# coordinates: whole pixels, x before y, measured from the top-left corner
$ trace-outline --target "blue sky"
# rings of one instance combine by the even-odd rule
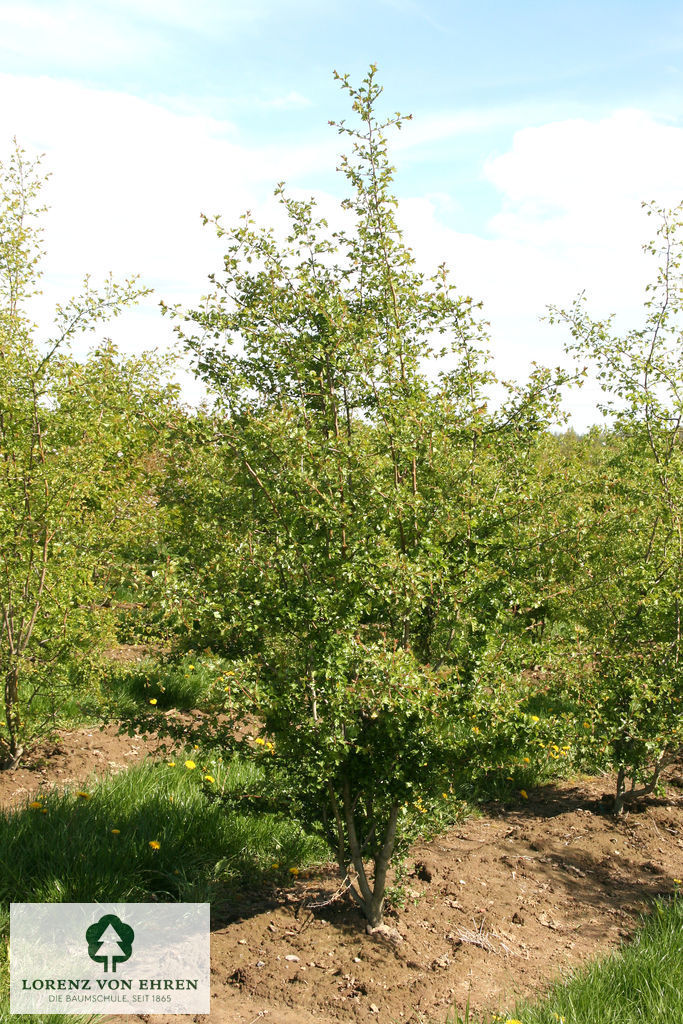
[[[668,205],[683,198],[683,7],[674,2],[434,2],[379,0],[314,3],[309,0],[195,0],[24,0],[14,3],[0,0],[0,159],[15,134],[30,151],[46,153],[46,168],[52,171],[45,302],[71,288],[85,270],[139,271],[168,301],[194,301],[217,257],[216,246],[197,225],[201,209],[234,218],[246,204],[268,218],[272,185],[283,177],[294,190],[314,191],[327,208],[345,187],[333,170],[340,144],[327,120],[347,116],[346,99],[331,76],[334,68],[360,79],[371,61],[378,64],[388,108],[415,114],[394,151],[403,223],[422,263],[449,262],[465,288],[483,297],[491,319],[494,349],[506,373],[529,361],[560,359],[562,339],[537,324],[547,301],[568,302],[579,287],[586,287],[599,314],[614,309],[626,325],[638,320],[638,293],[648,273],[638,249],[651,226],[640,213],[640,199],[654,198]],[[168,327],[158,324],[154,304],[118,325],[115,337],[128,347],[167,343]],[[580,399],[578,417],[590,417],[588,398]]]

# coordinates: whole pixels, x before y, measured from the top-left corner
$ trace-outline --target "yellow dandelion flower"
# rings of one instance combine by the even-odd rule
[[[528,757],[524,757],[523,760],[524,763],[529,764],[530,762],[530,758]]]
[[[679,885],[683,885],[683,880],[675,878],[673,880],[674,884]]]
[[[114,829],[111,829],[111,833],[116,835],[120,834],[120,829],[116,828],[112,828]]]
[[[263,738],[259,737],[255,739],[255,743],[256,745],[265,746],[265,742],[266,742]]]
[[[80,791],[76,794],[79,798],[87,800],[91,798],[91,794],[87,792],[83,791]]]
[[[167,761],[168,765],[173,767],[177,763],[174,761]]]
[[[448,793],[445,792],[441,794],[443,799],[448,799]]]
[[[279,867],[279,863],[275,862],[271,865],[272,870],[273,869],[278,869]]]
[[[150,705],[156,705],[157,703],[157,699],[155,698],[151,698],[149,701]]]
[[[535,724],[539,722],[540,720],[539,716],[533,715],[530,718],[531,722]]]
[[[475,734],[480,734],[480,730],[477,726],[473,726],[472,728],[472,732]]]
[[[195,666],[194,664],[190,664],[188,667],[189,670],[194,670]]]
[[[48,812],[46,808],[42,808],[41,811],[42,814],[47,814]]]
[[[156,840],[151,840],[148,844],[151,849],[155,851],[159,850],[161,845],[160,842]]]
[[[208,774],[204,776],[204,781],[206,781],[210,783],[214,783],[215,781],[214,777]]]
[[[290,874],[296,877],[299,873],[299,869],[295,867],[291,867],[289,870]]]
[[[514,781],[513,777],[512,776],[508,776],[506,777],[508,781]]]
[[[520,795],[521,795],[523,799],[528,799],[528,795],[526,791],[523,789],[520,790]]]
[[[30,808],[35,809],[43,809],[41,803],[37,800],[33,800],[29,805]]]
[[[194,761],[190,760],[185,760],[184,764],[187,769],[192,770],[196,768],[196,764]]]
[[[583,723],[583,727],[587,729],[590,729],[591,727],[590,723],[588,721],[584,721]]]

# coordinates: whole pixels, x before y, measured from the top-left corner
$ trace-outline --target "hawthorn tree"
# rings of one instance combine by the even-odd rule
[[[0,729],[0,761],[17,764],[29,739],[48,728],[74,686],[74,666],[87,661],[109,630],[102,609],[126,571],[125,548],[139,529],[153,519],[155,502],[150,485],[149,449],[160,433],[159,409],[167,405],[174,391],[162,383],[160,362],[147,356],[124,359],[106,342],[80,362],[69,355],[68,345],[80,332],[92,329],[146,293],[134,278],[118,284],[110,279],[100,291],[86,281],[81,295],[56,308],[53,336],[39,345],[29,309],[39,281],[42,250],[40,191],[44,181],[38,161],[30,161],[18,146],[0,170],[0,653],[4,722]]]
[[[635,799],[654,791],[664,767],[679,755],[683,744],[683,677],[681,621],[683,598],[683,342],[681,317],[683,234],[682,207],[667,211],[645,203],[647,213],[660,220],[656,236],[645,248],[659,262],[656,278],[647,288],[643,326],[619,335],[613,331],[612,317],[602,322],[590,319],[582,295],[569,310],[552,309],[550,318],[569,324],[574,341],[569,348],[592,363],[606,397],[602,410],[610,422],[604,432],[594,431],[591,457],[568,484],[564,517],[572,519],[570,548],[563,556],[573,583],[564,600],[566,614],[576,625],[570,654],[576,663],[575,683],[593,742],[617,773],[614,810],[618,815]]]
[[[213,291],[199,310],[166,310],[183,321],[176,329],[195,356],[197,371],[216,393],[216,412],[202,430],[216,478],[200,482],[192,458],[178,479],[209,501],[214,540],[192,529],[192,512],[186,517],[188,569],[202,580],[195,593],[210,623],[219,619],[239,665],[228,701],[244,707],[245,693],[274,741],[275,754],[326,828],[346,886],[361,906],[370,928],[381,925],[388,866],[402,835],[407,806],[444,787],[455,759],[461,766],[472,754],[472,709],[489,702],[496,659],[514,631],[515,575],[514,536],[530,513],[527,456],[555,408],[559,380],[538,367],[524,388],[509,387],[508,400],[495,412],[487,395],[494,378],[487,365],[485,328],[472,298],[456,294],[443,265],[428,282],[419,271],[397,225],[386,132],[403,124],[400,113],[381,121],[374,112],[381,90],[373,66],[358,89],[336,74],[352,105],[358,126],[335,125],[353,146],[340,165],[352,192],[341,204],[352,229],[331,230],[313,202],[289,198],[280,184],[275,191],[290,223],[283,241],[270,229],[258,229],[248,213],[233,231],[213,222],[227,246],[222,273],[211,276]],[[211,586],[211,573],[229,582],[227,594]]]

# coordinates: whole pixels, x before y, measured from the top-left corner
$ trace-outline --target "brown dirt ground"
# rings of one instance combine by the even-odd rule
[[[555,977],[629,938],[652,897],[673,891],[673,879],[683,877],[683,773],[680,766],[668,772],[666,799],[650,798],[618,822],[600,811],[600,795],[611,788],[611,778],[584,779],[541,787],[516,807],[490,806],[483,817],[471,818],[436,839],[414,846],[407,861],[406,905],[386,919],[405,939],[397,947],[364,933],[359,913],[342,900],[317,908],[334,894],[337,883],[331,866],[316,869],[286,889],[248,894],[222,912],[212,931],[212,1022],[235,1024],[342,1024],[373,1019],[379,1022],[443,1022],[455,1004],[462,1012],[469,996],[472,1010],[488,1013],[510,1009],[516,998],[542,992]],[[155,741],[116,735],[114,727],[76,730],[37,752],[29,766],[0,773],[0,804],[21,804],[40,787],[83,783],[90,772],[112,772],[155,752]],[[158,1024],[174,1024],[178,1016],[154,1015]],[[111,1017],[108,1024],[128,1024],[130,1017]]]

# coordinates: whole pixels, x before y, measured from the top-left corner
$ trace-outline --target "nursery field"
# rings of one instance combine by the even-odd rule
[[[426,277],[400,234],[388,139],[403,115],[380,114],[382,91],[373,65],[359,86],[336,74],[354,119],[333,124],[348,149],[339,166],[345,190],[336,227],[319,214],[315,202],[274,189],[287,228],[258,226],[247,213],[232,230],[212,220],[225,257],[195,309],[160,304],[209,398],[196,408],[181,401],[175,356],[123,355],[106,339],[77,359],[71,345],[148,292],[136,278],[93,285],[56,307],[53,338],[37,338],[31,311],[41,272],[44,171],[17,146],[0,169],[0,921],[5,990],[9,902],[138,901],[211,902],[214,1019],[242,1023],[327,1024],[361,1018],[418,1024],[463,1019],[531,1024],[670,1024],[682,1020],[680,931],[683,860],[683,210],[645,206],[656,227],[647,250],[654,263],[640,324],[618,335],[612,319],[592,320],[582,294],[568,309],[548,308],[548,327],[565,331],[567,362],[561,369],[532,365],[525,380],[503,380],[494,371],[480,301],[457,291],[443,265]],[[602,424],[581,435],[567,428],[566,397],[589,377],[603,389]]]

